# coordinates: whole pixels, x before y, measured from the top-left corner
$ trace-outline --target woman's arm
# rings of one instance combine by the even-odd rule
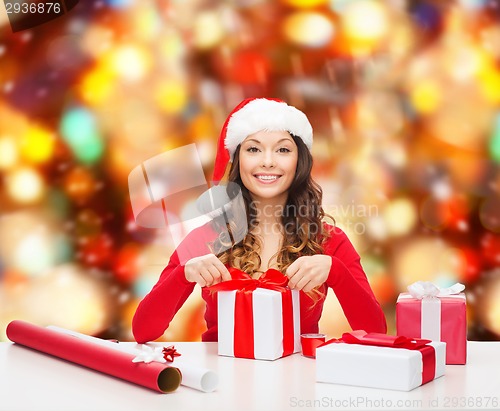
[[[195,287],[195,283],[187,281],[184,274],[184,266],[180,264],[177,254],[175,251],[168,264],[163,271],[157,283],[149,293],[144,298],[140,303],[133,318],[132,327],[133,335],[138,343],[145,343],[161,337],[169,325],[174,316],[184,303]]]
[[[371,289],[366,276],[360,263],[360,258],[349,239],[343,231],[335,227],[331,227],[331,237],[325,247],[325,254],[332,256],[332,263],[329,275],[326,282],[328,286],[332,288],[336,295],[341,305],[345,315],[349,323],[353,330],[361,329],[370,332],[386,333],[387,329],[386,320],[383,312]]]

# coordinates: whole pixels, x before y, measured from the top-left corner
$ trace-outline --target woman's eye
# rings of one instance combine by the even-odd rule
[[[278,150],[281,153],[287,153],[291,152],[291,150],[285,147],[283,147]]]
[[[248,152],[254,153],[258,151],[258,148],[256,147],[250,147],[247,149],[247,153]]]

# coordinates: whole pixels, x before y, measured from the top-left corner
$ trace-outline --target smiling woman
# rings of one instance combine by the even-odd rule
[[[252,98],[243,101],[230,113],[221,131],[215,163],[213,180],[217,183],[222,180],[229,162],[231,166],[227,177],[228,183],[240,188],[246,212],[246,234],[243,239],[228,246],[222,242],[212,226],[208,224],[192,231],[171,257],[157,284],[139,305],[133,320],[133,330],[136,340],[141,343],[159,338],[168,327],[172,319],[198,283],[202,288],[202,296],[206,303],[205,318],[208,330],[202,336],[203,341],[217,341],[217,294],[209,292],[208,287],[231,279],[230,268],[238,269],[257,279],[270,269],[275,269],[288,276],[288,287],[300,291],[300,311],[301,333],[317,333],[328,287],[333,289],[352,328],[386,333],[386,321],[379,304],[375,298],[360,263],[360,258],[347,237],[340,229],[323,221],[326,216],[321,205],[323,191],[311,177],[313,161],[311,153],[312,139],[312,127],[304,113],[278,99]],[[181,247],[189,249],[193,256],[183,265],[179,257]],[[231,224],[227,221],[227,228],[231,231]]]
[[[285,131],[260,131],[251,135],[244,140],[239,150],[240,174],[243,185],[252,193],[253,200],[265,203],[265,199],[284,204],[288,195],[288,190],[294,178],[298,159],[297,146],[289,133]]]

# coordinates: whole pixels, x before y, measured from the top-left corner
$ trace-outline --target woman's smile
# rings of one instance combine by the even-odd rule
[[[261,173],[263,174],[255,174],[254,176],[260,183],[265,184],[272,184],[278,181],[278,180],[281,176],[282,175],[272,174],[265,174]]]

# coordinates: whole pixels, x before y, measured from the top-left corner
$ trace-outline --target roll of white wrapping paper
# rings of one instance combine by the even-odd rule
[[[181,385],[196,389],[205,392],[212,392],[218,387],[218,375],[213,371],[209,369],[186,363],[184,359],[176,358],[175,363],[175,367],[179,369],[182,375]],[[48,329],[70,335],[93,343],[120,351],[136,355],[141,354],[141,345],[137,344],[135,347],[131,345],[109,341],[70,330],[55,326],[47,326]]]

